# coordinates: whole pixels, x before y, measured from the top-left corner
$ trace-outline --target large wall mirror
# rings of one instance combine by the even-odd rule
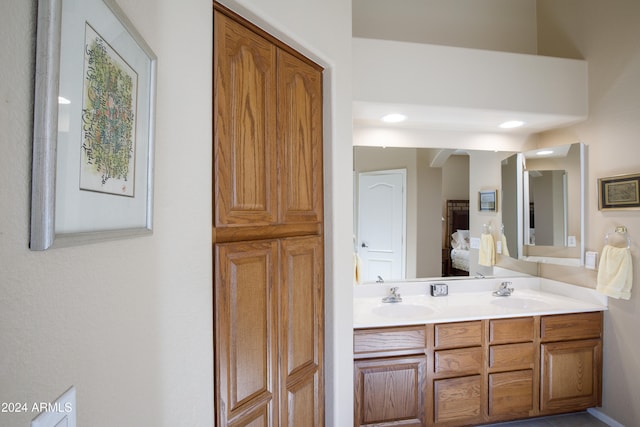
[[[584,244],[584,147],[581,143],[521,153],[472,150],[354,146],[354,249],[361,261],[361,283],[423,278],[476,276],[493,274],[493,270],[477,266],[477,253],[470,246],[471,238],[479,235],[484,224],[490,224],[494,235],[504,234],[509,258],[519,260],[516,264],[506,259],[507,251],[499,257],[497,266],[522,268],[529,274],[535,274],[537,262],[581,266]],[[488,214],[478,211],[478,189],[495,188],[499,190],[498,211]]]
[[[510,256],[522,260],[577,266],[583,265],[585,233],[584,224],[585,147],[582,143],[576,143],[514,154],[502,162],[503,216],[505,234],[510,240]]]

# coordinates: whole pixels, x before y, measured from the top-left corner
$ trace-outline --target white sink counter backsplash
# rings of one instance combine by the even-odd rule
[[[481,319],[598,311],[607,310],[607,297],[591,289],[536,277],[502,277],[479,279],[414,281],[416,282],[390,282],[360,285],[354,286],[354,328],[380,327],[461,321]],[[447,283],[449,296],[434,297],[430,295],[430,283]],[[491,294],[505,281],[511,282],[510,287],[515,289],[512,295],[507,297],[496,297]],[[390,287],[397,287],[403,301],[398,303],[382,303],[382,297],[388,295]]]

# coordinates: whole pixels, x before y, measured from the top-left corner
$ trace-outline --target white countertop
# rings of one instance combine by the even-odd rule
[[[456,280],[438,280],[358,285],[354,289],[354,328],[366,328],[462,321],[492,318],[501,318],[596,311],[607,310],[607,298],[591,289],[533,277],[522,278],[518,277],[510,278],[498,277],[496,278]],[[429,291],[431,283],[447,283],[449,290],[449,296],[432,297]],[[402,295],[402,303],[382,303],[382,299],[393,285],[399,287],[398,293]],[[515,289],[512,295],[507,297],[495,297],[492,293],[504,281],[511,281],[511,287]]]

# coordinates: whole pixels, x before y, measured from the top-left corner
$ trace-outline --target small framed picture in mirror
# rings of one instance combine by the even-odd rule
[[[636,210],[640,209],[640,174],[628,174],[598,179],[599,205],[599,210]]]
[[[497,212],[497,190],[484,190],[479,192],[479,212]]]

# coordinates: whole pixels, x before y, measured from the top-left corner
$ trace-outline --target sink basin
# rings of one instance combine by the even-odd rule
[[[401,318],[419,318],[427,316],[434,312],[433,310],[425,306],[413,304],[397,303],[384,303],[373,308],[372,310],[375,314],[386,317]]]
[[[526,298],[513,297],[497,297],[491,301],[491,304],[505,308],[520,309],[536,310],[549,308],[551,306],[547,303],[536,299]]]

